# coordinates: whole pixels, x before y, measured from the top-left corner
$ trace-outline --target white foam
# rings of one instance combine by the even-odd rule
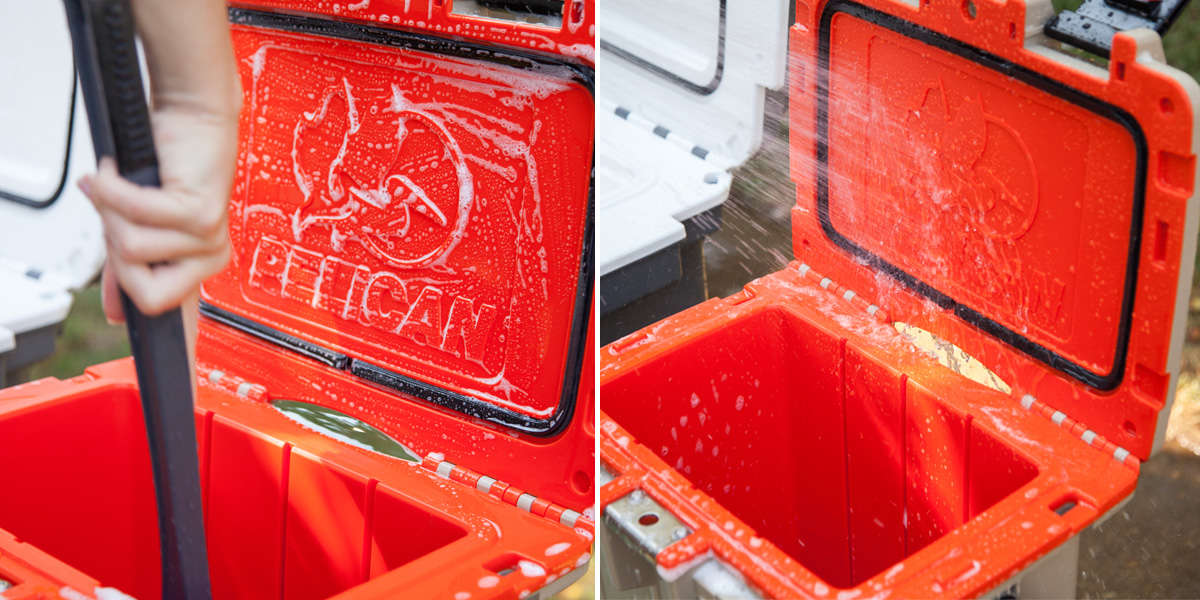
[[[538,564],[527,560],[518,560],[518,567],[523,575],[531,578],[540,577],[546,575],[546,571],[545,568]]]

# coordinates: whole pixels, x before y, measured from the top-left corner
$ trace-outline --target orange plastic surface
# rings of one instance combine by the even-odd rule
[[[796,256],[890,312],[894,319],[927,329],[980,359],[1012,387],[1035,396],[1145,459],[1151,451],[1157,420],[1170,390],[1168,356],[1181,339],[1173,326],[1192,257],[1181,255],[1195,175],[1193,81],[1161,65],[1138,62],[1136,39],[1124,34],[1117,37],[1108,74],[1062,53],[1057,59],[1024,46],[1025,5],[982,3],[974,18],[955,4],[910,6],[887,1],[801,3],[791,41],[790,116],[792,175],[797,184],[793,245]]]
[[[473,598],[508,598],[543,587],[588,561],[594,526],[584,517],[572,528],[562,525],[555,514],[527,512],[455,478],[444,478],[428,468],[352,447],[301,427],[268,405],[277,387],[303,397],[297,390],[252,383],[238,377],[237,366],[224,365],[228,370],[216,376],[204,365],[197,401],[197,432],[214,598],[449,598],[466,591]],[[4,593],[9,600],[52,598],[65,585],[90,598],[96,586],[113,587],[143,600],[160,597],[161,589],[153,484],[131,359],[91,367],[85,375],[68,381],[44,380],[0,391],[0,429],[11,442],[0,447],[5,478],[20,483],[20,491],[0,497],[0,528],[18,538],[0,538],[0,576],[20,584]],[[289,366],[298,382],[318,381],[368,402],[383,393],[332,374],[314,374],[270,348],[245,347],[242,334],[211,328],[202,335],[200,356],[229,356],[230,345],[243,351],[243,362]],[[419,441],[411,434],[404,440],[422,452],[434,447],[461,464],[484,464],[477,456],[431,439]]]
[[[729,299],[711,300],[602,348],[601,393],[605,399],[599,439],[602,462],[617,477],[600,489],[602,507],[639,487],[682,520],[695,533],[658,554],[658,565],[667,570],[685,565],[711,551],[770,597],[974,597],[990,591],[1116,505],[1135,488],[1138,462],[1113,460],[1113,444],[1098,438],[1089,446],[1077,438],[1083,429],[1074,423],[1055,424],[1040,405],[1026,409],[1012,397],[954,375],[910,344],[879,311],[874,317],[844,295],[846,288],[820,286],[825,275],[793,265],[757,281]],[[1078,504],[1062,516],[1054,511],[1067,499]]]

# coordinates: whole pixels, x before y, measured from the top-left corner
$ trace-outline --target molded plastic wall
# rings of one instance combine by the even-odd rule
[[[605,384],[605,412],[646,446],[762,536],[836,588],[853,587],[930,544],[1032,480],[1038,474],[1032,463],[937,398],[907,387],[907,378],[866,356],[829,333],[783,310],[756,312]]]
[[[260,598],[314,599],[330,597],[416,559],[467,534],[460,524],[407,503],[384,485],[373,485],[335,464],[216,415],[209,430],[199,426],[202,479],[205,483],[206,523],[214,598]],[[0,527],[109,585],[144,600],[161,596],[161,576],[154,490],[139,399],[133,389],[118,388],[42,405],[34,410],[0,416],[0,437],[13,443],[0,444],[0,477],[18,483],[0,496]]]

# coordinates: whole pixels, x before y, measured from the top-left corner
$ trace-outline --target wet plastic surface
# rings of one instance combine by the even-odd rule
[[[1141,129],[1115,110],[1099,104],[1083,107],[1048,90],[1012,80],[1011,69],[992,70],[876,23],[870,13],[834,12],[829,27],[827,122],[826,186],[816,202],[825,235],[853,254],[891,266],[883,270],[907,274],[934,301],[985,315],[1005,330],[1004,336],[1044,348],[1074,374],[1083,372],[1093,380],[1123,374],[1121,328],[1128,328],[1125,279],[1136,272],[1136,247],[1140,230],[1130,236],[1131,221],[1140,221],[1145,157]],[[873,126],[873,135],[862,136],[863,127]],[[895,76],[920,70],[920,77]]]
[[[1200,595],[1200,573],[1190,567],[1200,563],[1200,514],[1194,510],[1194,499],[1200,492],[1200,457],[1193,453],[1200,447],[1193,444],[1184,449],[1170,439],[1196,439],[1200,433],[1200,420],[1185,415],[1200,415],[1196,408],[1200,391],[1195,379],[1197,360],[1197,292],[1194,286],[1180,385],[1163,449],[1140,467],[1137,489],[1130,500],[1100,525],[1094,525],[1081,533],[1076,593],[1081,598],[1180,598]],[[764,151],[735,173],[735,185],[725,209],[725,221],[721,232],[705,243],[709,286],[716,298],[739,292],[749,271],[756,277],[780,270],[789,262],[781,257],[791,252],[790,230],[786,219],[795,195],[786,179],[786,95],[769,93]]]
[[[974,18],[952,7],[925,8],[914,14],[885,3],[832,2],[797,15],[810,29],[793,28],[793,85],[790,98],[791,163],[798,196],[793,215],[793,252],[846,287],[888,309],[894,318],[925,329],[979,357],[1015,389],[1032,394],[1145,459],[1149,454],[1182,342],[1179,318],[1188,294],[1195,215],[1191,201],[1196,164],[1192,143],[1194,82],[1181,72],[1137,60],[1138,47],[1159,44],[1157,38],[1117,37],[1109,72],[1049,51],[1023,47],[1024,6],[982,7]],[[817,92],[822,76],[829,82],[829,92]]]
[[[1152,60],[1158,40],[1148,35],[1117,37],[1108,73],[1025,41],[1027,4],[950,5],[836,1],[798,5],[790,46],[791,176],[796,185],[792,225],[795,262],[723,300],[711,300],[608,345],[601,352],[601,457],[616,478],[601,489],[602,507],[640,488],[695,532],[657,554],[658,576],[669,581],[712,552],[769,597],[863,596],[972,597],[991,592],[1128,497],[1157,437],[1178,364],[1195,232],[1193,103],[1200,94],[1194,81]],[[896,332],[894,322],[906,322],[964,350],[1008,383],[1012,394],[987,389],[947,369]],[[1035,3],[1030,13],[1050,15]]]
[[[277,524],[287,521],[289,567],[283,574],[288,597],[324,598],[362,582],[364,572],[378,574],[404,564],[467,534],[463,526],[421,509],[386,487],[374,487],[369,495],[364,484],[335,464],[323,464],[304,451],[281,452],[282,442],[258,435],[222,417],[212,420],[204,440],[211,553],[216,597],[272,597],[280,580],[267,574],[280,572],[284,557],[277,549],[283,538]],[[5,476],[22,480],[22,494],[6,494],[0,505],[6,530],[109,584],[143,599],[160,593],[154,497],[137,396],[127,388],[98,393],[2,421],[6,437],[30,436],[23,445],[4,445]],[[54,494],[67,481],[88,492],[83,507],[78,496]],[[395,539],[390,530],[400,526],[412,532],[405,544],[381,544],[379,540]],[[357,556],[363,545],[356,543],[369,519],[373,525],[367,532],[368,558]],[[48,512],[57,519],[30,518]],[[79,432],[69,437],[61,435],[63,429]],[[288,516],[278,515],[280,506],[287,506]],[[61,458],[48,465],[43,461],[55,456]],[[313,494],[319,490],[341,493]]]
[[[347,591],[352,598],[392,597],[401,590],[431,598],[469,590],[475,598],[536,589],[573,570],[590,543],[590,534],[580,533],[416,465],[344,444],[299,426],[270,406],[259,387],[248,393],[239,383],[211,384],[199,387],[197,425],[213,591],[216,598],[327,598]],[[23,565],[34,572],[6,594],[9,599],[37,598],[38,588],[70,585],[89,594],[99,581],[145,600],[158,597],[161,591],[153,485],[131,361],[124,360],[95,367],[86,375],[67,381],[43,380],[4,390],[0,429],[8,439],[22,441],[0,447],[4,478],[22,482],[21,492],[0,497],[1,528],[46,554]],[[477,586],[478,581],[497,575],[486,566],[500,557],[514,554],[536,566]],[[68,579],[53,574],[65,563],[87,574]],[[5,556],[19,556],[13,543],[4,545]],[[0,562],[0,577],[16,573]]]
[[[607,405],[606,413],[636,438],[755,531],[835,587],[851,588],[922,548],[1030,481],[1037,471],[1029,461],[933,396],[906,397],[903,379],[886,377],[887,368],[853,349],[840,350],[840,340],[785,311],[767,310],[725,327],[607,383],[604,392],[622,400]],[[743,357],[760,343],[776,350],[758,353],[750,366]],[[694,381],[699,373],[713,374],[692,385],[661,385],[666,382]]]
[[[242,65],[245,95],[242,154],[230,210],[234,259],[226,271],[204,284],[204,299],[220,308],[317,345],[417,379],[438,388],[535,419],[548,420],[568,399],[581,333],[576,326],[581,279],[591,160],[592,96],[581,71],[486,50],[459,51],[400,34],[373,44],[291,34],[285,28],[302,24],[244,12],[238,21],[272,27],[239,26],[234,28],[235,52]]]
[[[334,0],[248,0],[236,4],[243,7],[304,14],[328,15],[336,19],[364,23],[377,23],[383,26],[426,31],[432,34],[500,45],[570,58],[587,65],[595,65],[595,0],[563,0],[563,21],[558,27],[532,24],[519,19],[456,13],[452,2],[445,0],[375,0],[365,3],[345,3]],[[470,10],[470,2],[465,6]]]
[[[904,597],[981,595],[1109,509],[1134,487],[1137,462],[1116,462],[1111,454],[1076,441],[1072,424],[1057,426],[1041,406],[1026,409],[1009,396],[955,375],[897,333],[883,313],[871,316],[837,290],[820,286],[824,276],[793,263],[785,270],[756,281],[734,297],[707,302],[607,346],[602,350],[601,393],[607,398],[601,424],[601,458],[618,477],[600,490],[602,506],[639,486],[697,532],[658,555],[658,566],[668,572],[711,550],[744,574],[755,586],[773,596],[821,596],[820,590],[889,591]],[[1070,497],[1077,504],[1061,516],[1053,510]],[[649,426],[653,413],[663,420],[658,431]]]

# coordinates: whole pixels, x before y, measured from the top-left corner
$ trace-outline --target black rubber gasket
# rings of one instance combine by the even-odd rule
[[[560,420],[566,418],[569,422],[570,412],[561,410],[555,412],[549,419],[541,420],[479,400],[470,396],[442,388],[415,378],[304,340],[202,301],[199,313],[217,322],[341,371],[346,371],[360,379],[477,418],[493,422],[534,435],[561,425]]]
[[[340,370],[347,369],[351,359],[345,354],[331,350],[226,310],[202,301],[199,308],[201,314],[218,322],[294,352]]]
[[[1054,369],[1100,391],[1114,390],[1123,379],[1130,337],[1144,215],[1148,145],[1140,125],[1128,112],[1037,72],[945,35],[849,0],[833,0],[824,9],[820,23],[818,58],[818,86],[816,120],[817,142],[817,213],[823,231],[833,242],[873,267],[886,273],[909,288],[983,331]],[[965,305],[877,255],[863,248],[837,231],[830,220],[828,168],[830,25],[833,15],[843,13],[948,52],[1027,84],[1088,110],[1123,127],[1130,134],[1136,150],[1136,168],[1128,254],[1117,341],[1112,368],[1108,373],[1096,373],[986,316],[977,310]]]
[[[710,95],[718,88],[723,78],[725,49],[726,17],[726,0],[719,0],[718,44],[717,55],[717,62],[713,77],[707,84],[701,85],[689,80],[666,68],[652,62],[601,38],[599,42],[600,49],[611,53],[672,83],[699,95]]]
[[[470,416],[496,423],[537,437],[549,437],[562,433],[573,419],[586,347],[589,309],[592,303],[594,268],[594,165],[590,175],[578,281],[560,399],[554,413],[544,419],[537,419],[503,407],[395,372],[300,339],[253,320],[205,303],[201,313],[220,322],[376,384]],[[460,39],[441,38],[423,33],[313,16],[228,7],[231,24],[367,43],[487,62],[520,69],[535,70],[544,67],[567,68],[571,75],[570,80],[580,84],[594,97],[594,69],[554,55],[487,45]]]
[[[456,393],[362,360],[352,359],[348,369],[351,374],[358,378],[389,389],[399,391],[408,395],[432,402],[438,405],[479,419],[501,424],[523,432],[538,435],[548,427],[546,422],[511,410],[480,401],[470,396]],[[561,413],[557,412],[548,419],[556,424]]]
[[[55,189],[48,198],[39,200],[0,189],[0,199],[11,201],[34,208],[43,209],[52,205],[62,196],[67,183],[72,152],[71,151],[75,121],[76,98],[78,86],[78,81],[75,75],[74,63],[71,70],[72,76],[71,95],[67,118],[68,122],[65,150],[60,178]]]
[[[439,37],[427,33],[398,28],[389,28],[329,17],[267,11],[229,6],[228,11],[230,24],[359,42],[487,62],[520,69],[535,70],[540,66],[565,67],[572,71],[572,80],[582,85],[594,95],[594,69],[558,55],[484,44],[460,38]]]

